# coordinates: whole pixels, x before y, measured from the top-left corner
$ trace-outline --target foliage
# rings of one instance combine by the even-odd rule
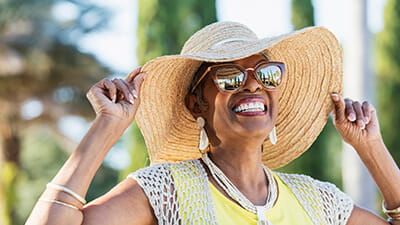
[[[314,26],[315,22],[314,21],[314,9],[311,0],[292,0],[291,3],[291,13],[292,11],[291,20],[295,30],[310,26]]]
[[[24,150],[21,154],[21,165],[22,165],[16,190],[18,194],[17,199],[17,220],[13,224],[24,224],[24,222],[40,195],[43,191],[45,186],[54,176],[68,157],[68,155],[58,141],[57,142],[51,134],[51,130],[42,128],[40,129],[35,128],[34,130],[39,132],[31,135],[24,139],[22,147]],[[97,173],[93,181],[86,196],[86,200],[90,201],[103,194],[114,186],[118,178],[118,172],[109,168],[102,166]]]
[[[17,176],[18,171],[15,164],[13,163],[7,162],[2,166],[2,170],[0,170],[0,175],[2,179],[0,182],[1,183],[0,188],[0,200],[2,204],[1,206],[0,204],[0,215],[1,213],[0,220],[1,224],[11,224],[11,217],[7,214],[10,213],[15,213],[15,211],[13,211],[13,206],[15,201],[16,193],[15,188]]]
[[[140,65],[153,58],[167,54],[177,54],[189,36],[202,27],[216,21],[216,15],[215,0],[205,0],[201,1],[191,0],[182,1],[178,0],[139,0],[139,11],[138,28],[137,30],[139,43],[137,52]]]
[[[23,140],[22,148],[25,150],[21,152],[21,169],[18,182],[17,189],[18,194],[17,199],[17,221],[13,222],[16,224],[22,224],[27,217],[40,195],[43,191],[45,186],[52,178],[59,169],[68,156],[58,143],[50,136],[50,132],[40,129],[34,129],[39,132],[36,135],[32,134]]]
[[[69,40],[72,42],[76,41],[76,38],[89,32],[101,29],[106,26],[109,16],[109,12],[103,8],[97,6],[87,1],[67,0],[2,0],[0,3],[0,28],[1,34],[7,36],[7,33],[17,31],[21,34],[27,32],[32,32],[36,35],[29,37],[34,41],[38,41],[35,39],[44,38],[48,39],[50,36],[65,40],[67,35],[68,36],[73,33],[73,40]],[[75,10],[77,15],[75,18],[67,17],[70,19],[56,19],[52,14],[52,10],[59,4],[67,5]],[[16,24],[24,26],[21,29],[14,29]],[[33,25],[34,29],[31,28],[29,24]]]
[[[377,35],[376,42],[377,82],[378,80],[378,108],[382,134],[389,149],[392,150],[392,153],[397,163],[400,163],[400,153],[394,150],[400,149],[400,135],[397,129],[400,127],[400,106],[393,99],[400,99],[400,22],[400,0],[388,0],[385,7],[384,22],[384,29]]]
[[[317,179],[327,181],[334,183],[338,186],[342,186],[341,171],[341,156],[340,152],[342,143],[342,140],[340,136],[336,131],[336,130],[330,118],[326,125],[321,133],[317,139],[305,153],[286,166],[278,170],[290,173],[294,173],[305,174],[309,175]]]
[[[178,0],[139,0],[139,14],[137,34],[138,36],[138,44],[137,53],[140,65],[151,59],[162,55],[171,54],[177,54],[182,47],[185,41],[196,31],[202,27],[216,21],[216,15],[215,0],[205,0],[201,1],[191,0],[182,1]],[[132,162],[129,171],[125,171],[124,175],[147,165],[149,158],[147,154],[145,145],[138,128],[135,125],[130,131],[132,138],[130,150],[132,157]]]
[[[122,180],[126,178],[128,174],[141,168],[148,166],[150,163],[149,157],[146,150],[146,147],[144,139],[136,123],[135,123],[129,128],[127,137],[124,141],[126,145],[129,149],[129,152],[131,156],[131,161],[130,166],[123,170],[120,174],[120,180]]]
[[[333,182],[337,185],[341,186],[340,164],[341,154],[340,156],[341,140],[335,129],[330,118],[320,135],[307,151],[300,157],[281,169],[279,170],[291,173],[300,173],[307,174],[317,179]],[[313,16],[314,9],[311,0],[292,0],[291,10],[292,8],[292,23],[295,29],[301,29],[310,26],[314,26],[314,14]]]
[[[93,117],[94,115],[85,97],[88,87],[109,72],[109,68],[102,67],[94,56],[80,52],[75,44],[76,40],[86,33],[99,29],[104,26],[108,16],[106,11],[90,3],[72,0],[1,0],[0,5],[0,104],[3,108],[0,112],[0,140],[1,146],[0,171],[8,171],[12,168],[15,179],[9,179],[10,175],[0,174],[0,206],[6,206],[0,210],[0,223],[5,225],[16,224],[16,214],[22,215],[27,211],[16,210],[16,201],[10,200],[18,198],[15,188],[16,182],[23,174],[20,170],[27,161],[20,161],[21,144],[25,135],[32,135],[25,129],[29,127],[30,132],[36,133],[35,127],[39,127],[45,125],[52,130],[53,137],[62,136],[57,127],[58,120],[64,116],[73,114],[85,117]],[[21,110],[25,103],[33,99],[39,101],[43,108],[43,113],[33,118],[25,118],[21,116]],[[53,13],[54,8],[62,4],[68,4],[76,10],[78,16],[66,20]],[[57,162],[49,153],[40,160],[35,160],[35,167],[39,167],[46,159]],[[31,204],[36,199],[28,199],[25,204]],[[67,139],[63,137],[56,140]],[[59,161],[56,165],[62,165]]]

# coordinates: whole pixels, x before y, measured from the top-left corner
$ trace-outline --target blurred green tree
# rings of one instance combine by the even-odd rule
[[[57,128],[57,121],[65,115],[76,115],[93,118],[94,114],[85,98],[86,91],[90,85],[94,83],[109,72],[108,68],[102,67],[94,56],[80,52],[75,43],[77,39],[89,32],[99,29],[105,25],[109,14],[103,9],[86,2],[71,0],[2,0],[0,4],[0,138],[1,145],[0,174],[0,225],[16,224],[16,187],[17,175],[21,175],[20,169],[22,165],[20,159],[22,140],[23,136],[29,134],[27,128],[45,124],[53,130],[53,136],[60,140],[66,139]],[[67,13],[54,9],[64,7],[76,13],[75,17],[71,17],[71,11]],[[33,108],[27,108],[22,112],[22,107],[27,107],[32,101],[37,106]]]
[[[16,198],[17,204],[16,219],[15,217],[12,224],[24,224],[25,221],[37,200],[43,191],[46,183],[53,178],[54,174],[59,170],[67,158],[69,153],[65,152],[65,148],[59,140],[54,139],[53,130],[46,127],[31,127],[32,131],[28,131],[29,135],[24,138],[22,142],[22,150],[20,157],[21,170],[19,173],[16,190],[18,194]],[[118,172],[105,166],[101,166],[97,172],[92,182],[86,197],[87,200],[90,201],[105,193],[113,187],[118,181]]]
[[[216,21],[216,11],[215,0],[202,0],[204,1],[188,0],[183,1],[177,0],[139,0],[139,13],[137,33],[138,37],[137,54],[139,62],[142,65],[149,60],[162,55],[179,53],[185,41],[196,31],[202,27]],[[130,135],[131,139],[128,143],[130,150],[132,162],[130,167],[125,170],[120,177],[125,177],[128,173],[148,165],[149,161],[144,141],[139,130],[135,124],[130,130]]]
[[[304,154],[282,169],[282,171],[294,173],[304,173],[318,179],[332,182],[340,186],[342,185],[340,167],[340,156],[338,153],[341,148],[341,140],[335,129],[330,118],[319,136],[309,149]],[[314,18],[314,9],[311,0],[292,0],[291,5],[292,16],[291,19],[294,29],[301,29],[306,27],[315,25]]]
[[[400,22],[400,0],[387,0],[384,13],[384,29],[377,35],[376,42],[377,81],[378,87],[378,91],[377,95],[378,101],[379,116],[382,132],[385,142],[390,150],[395,159],[398,164],[400,163],[400,152],[397,150],[400,149],[400,134],[397,129],[400,127],[400,107],[397,100],[394,99],[400,99]]]
[[[293,26],[295,30],[301,29],[309,26],[313,26],[315,25],[314,18],[314,8],[311,0],[292,0],[291,3],[291,21]]]

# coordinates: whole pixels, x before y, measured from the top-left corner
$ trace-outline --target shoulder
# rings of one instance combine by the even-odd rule
[[[153,212],[158,221],[163,221],[169,224],[169,221],[175,221],[177,215],[175,210],[179,208],[179,203],[178,199],[188,191],[192,190],[190,184],[194,184],[197,188],[202,179],[204,184],[204,180],[205,172],[198,160],[189,160],[176,163],[168,163],[156,164],[139,170],[128,175],[128,178],[132,178],[141,188],[153,210]],[[164,215],[175,215],[172,217]],[[197,178],[198,182],[195,181]]]
[[[94,224],[98,225],[105,224],[156,224],[156,219],[153,213],[152,208],[145,194],[136,180],[129,179],[125,179],[106,194],[94,200],[85,206],[83,211],[84,215],[84,219],[83,224]]]
[[[171,163],[161,163],[159,164],[154,164],[150,166],[143,168],[131,173],[127,176],[127,178],[131,178],[135,180],[140,184],[138,185],[142,185],[142,180],[151,179],[155,179],[169,175],[170,171],[169,168]]]
[[[132,178],[138,182],[141,187],[146,186],[148,182],[152,182],[157,183],[157,182],[164,183],[172,183],[174,178],[180,176],[181,174],[186,175],[195,174],[199,173],[202,168],[199,160],[186,160],[184,161],[174,163],[170,162],[155,164],[151,165],[151,166],[140,169],[128,175],[128,178]]]

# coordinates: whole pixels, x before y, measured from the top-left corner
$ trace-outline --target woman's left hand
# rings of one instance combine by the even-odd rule
[[[382,141],[376,110],[373,105],[366,101],[361,104],[360,102],[349,99],[345,99],[339,94],[332,94],[332,99],[335,105],[334,114],[333,112],[334,118],[333,122],[336,128],[344,140],[346,142],[351,145],[356,149],[359,149],[368,145],[376,141]]]

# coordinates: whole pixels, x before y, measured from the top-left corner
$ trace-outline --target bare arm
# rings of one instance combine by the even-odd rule
[[[51,183],[63,186],[73,191],[81,196],[85,196],[89,186],[96,172],[100,166],[105,156],[111,148],[120,137],[133,120],[140,100],[137,94],[145,75],[144,73],[140,73],[140,67],[133,72],[124,80],[120,79],[116,79],[112,81],[105,79],[93,86],[88,93],[88,97],[96,113],[96,118],[88,132],[63,166],[51,182]],[[140,187],[133,180],[128,180],[123,182],[107,194],[107,196],[88,204],[87,206],[83,206],[79,201],[67,193],[48,188],[44,191],[41,197],[42,199],[55,200],[69,205],[76,206],[79,210],[58,203],[43,201],[38,201],[33,210],[26,223],[30,225],[43,224],[83,224],[113,224],[117,215],[105,212],[104,207],[96,206],[104,204],[106,207],[115,208],[115,199],[125,195],[125,201],[121,201],[121,205],[128,205],[129,209],[135,210],[137,208],[142,209],[148,205],[145,199],[144,193],[139,191]],[[135,215],[144,217],[149,215],[144,213]],[[137,199],[133,205],[130,199]],[[138,221],[146,221],[140,217]],[[98,219],[103,217],[103,221]],[[151,221],[151,217],[147,219]],[[100,217],[100,212],[103,213]],[[86,219],[86,214],[89,215]]]
[[[150,204],[146,196],[141,188],[136,181],[130,178],[127,178],[115,187],[107,194],[87,204],[83,210],[84,218],[83,225],[108,225],[112,224],[121,225],[121,224],[128,225],[132,224],[143,225],[152,225],[157,223]]]
[[[385,145],[381,136],[378,119],[375,108],[367,102],[362,103],[354,102],[348,99],[344,100],[340,95],[336,97],[332,96],[335,103],[335,118],[334,122],[337,129],[345,141],[354,147],[354,148],[370,173],[377,185],[384,199],[385,203],[387,209],[393,209],[400,206],[400,171]],[[352,225],[365,224],[400,224],[400,220],[394,220],[389,223],[383,219],[361,208],[355,207],[348,223]]]

